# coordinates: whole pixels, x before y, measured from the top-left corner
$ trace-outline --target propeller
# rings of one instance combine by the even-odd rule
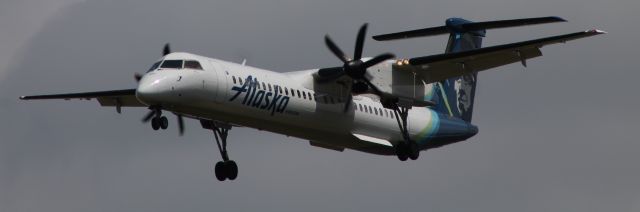
[[[360,28],[356,39],[356,43],[354,51],[354,58],[349,58],[332,40],[329,35],[325,35],[325,43],[331,52],[343,62],[343,65],[341,69],[335,68],[322,69],[318,71],[319,81],[324,82],[334,80],[346,75],[353,79],[354,83],[364,82],[374,93],[380,97],[382,102],[395,101],[397,102],[397,98],[389,94],[383,92],[374,85],[369,79],[367,72],[367,68],[371,67],[386,60],[393,59],[395,55],[388,53],[384,53],[365,61],[361,61],[363,51],[365,38],[368,24],[364,23]],[[352,95],[348,95],[347,103],[345,105],[344,112],[347,112],[351,104],[352,99]]]
[[[161,108],[158,106],[153,106],[149,108],[151,110],[141,119],[142,123],[148,123],[155,115],[160,113]],[[176,115],[177,119],[179,134],[181,137],[184,133],[185,129],[184,123],[184,119],[182,115],[173,113]],[[170,43],[166,43],[164,47],[162,52],[163,56],[165,56],[171,53]],[[138,82],[140,81],[143,76],[143,75],[139,73],[135,73],[134,75],[134,79]]]

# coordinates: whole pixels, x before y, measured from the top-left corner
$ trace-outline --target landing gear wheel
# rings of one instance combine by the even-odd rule
[[[216,163],[214,171],[215,171],[215,175],[218,181],[224,181],[226,178],[226,167],[224,162],[220,161]]]
[[[151,121],[151,125],[153,130],[159,130],[160,128],[160,122],[158,118],[156,117],[154,117]]]
[[[163,116],[158,119],[158,121],[161,129],[162,128],[163,130],[168,128],[168,119],[164,116]]]
[[[396,150],[396,154],[399,160],[402,161],[406,161],[409,157],[409,155],[407,149],[408,149],[405,143],[403,142],[399,142],[401,143],[398,143],[395,149]]]
[[[409,143],[408,150],[408,156],[411,160],[415,160],[419,158],[420,151],[419,147],[417,143],[412,141],[412,142]]]
[[[230,160],[223,163],[226,169],[227,178],[230,180],[234,180],[237,178],[238,174],[238,167],[234,160]]]

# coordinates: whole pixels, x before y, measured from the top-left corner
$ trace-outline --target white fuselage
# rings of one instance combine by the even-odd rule
[[[389,155],[394,153],[392,145],[403,139],[393,110],[386,109],[377,101],[367,96],[354,96],[352,106],[344,113],[345,102],[336,97],[316,92],[313,87],[308,86],[313,79],[312,74],[318,69],[298,72],[280,73],[185,53],[173,53],[164,58],[192,59],[197,60],[202,64],[202,70],[188,69],[162,69],[152,70],[143,77],[137,91],[137,96],[140,101],[148,105],[161,105],[163,109],[191,117],[225,122],[238,126],[244,126],[309,140],[312,144],[333,149],[341,149],[348,148],[371,153]],[[431,109],[423,107],[415,107],[409,111],[408,128],[410,136],[414,139],[423,139],[433,132],[437,116]],[[259,84],[252,87],[247,80]]]

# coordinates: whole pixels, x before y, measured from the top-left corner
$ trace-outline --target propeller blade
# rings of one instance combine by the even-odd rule
[[[335,55],[344,63],[348,63],[350,60],[344,53],[332,40],[329,36],[330,35],[326,35],[325,38],[325,43],[330,50]]]
[[[142,74],[138,73],[134,73],[134,77],[137,83],[138,82],[139,82],[143,76]]]
[[[178,124],[179,134],[181,137],[184,133],[185,129],[184,125],[184,121],[182,115],[177,115]]]
[[[142,122],[145,123],[149,122],[153,116],[154,116],[156,112],[152,110],[151,111],[150,110],[148,114],[143,117]]]
[[[372,83],[371,82],[369,79],[365,78],[363,78],[362,81],[363,81],[373,90],[374,94],[379,95],[377,96],[382,96],[382,92]]]
[[[363,50],[366,34],[368,24],[366,22],[360,29],[357,36],[356,44],[354,52],[354,59],[352,60],[360,60],[362,56]]]
[[[171,53],[170,44],[168,43],[166,43],[163,49],[163,56],[165,56]]]
[[[347,98],[347,102],[346,100],[345,105],[343,111],[345,113],[347,113],[352,103],[352,96],[350,93]]]
[[[390,53],[386,53],[379,55],[363,63],[364,68],[368,68],[389,59],[395,58],[395,55]]]

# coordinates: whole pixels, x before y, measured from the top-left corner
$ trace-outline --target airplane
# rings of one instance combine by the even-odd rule
[[[216,163],[214,170],[217,180],[236,180],[239,166],[229,156],[227,149],[229,131],[234,127],[248,127],[308,140],[312,146],[339,151],[347,149],[379,155],[392,155],[402,161],[418,159],[420,152],[469,139],[478,133],[478,127],[471,124],[478,72],[505,65],[519,62],[526,67],[529,59],[542,56],[541,47],[606,33],[596,29],[490,47],[480,47],[487,30],[567,21],[559,17],[540,17],[496,21],[474,22],[459,18],[448,18],[442,26],[372,36],[374,40],[384,41],[450,34],[445,53],[397,60],[391,52],[372,57],[362,56],[368,24],[364,24],[358,31],[354,53],[350,56],[343,52],[327,34],[324,40],[327,47],[343,65],[282,73],[249,66],[244,61],[240,64],[183,52],[172,52],[168,43],[163,50],[163,56],[152,65],[145,74],[134,74],[138,86],[131,89],[29,96],[20,96],[21,100],[52,99],[96,99],[101,106],[114,107],[119,114],[122,107],[146,107],[150,111],[142,118],[144,123],[150,123],[153,130],[167,129],[169,124],[165,112],[176,114],[180,136],[184,131],[184,117],[198,120],[204,129],[212,130],[222,160]]]

